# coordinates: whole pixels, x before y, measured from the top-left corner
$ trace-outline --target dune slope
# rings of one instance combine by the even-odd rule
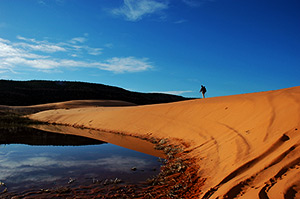
[[[300,179],[294,176],[299,176],[300,158],[300,87],[257,93],[186,101],[164,104],[128,107],[113,107],[86,108],[65,110],[61,109],[42,112],[32,115],[31,118],[45,121],[105,130],[139,136],[147,136],[161,138],[167,138],[174,143],[182,142],[188,146],[185,154],[196,159],[200,167],[199,177],[206,178],[205,185],[199,188],[199,198],[300,198]]]
[[[12,106],[0,105],[0,110],[3,110],[17,112],[23,114],[31,114],[42,111],[56,109],[67,109],[76,108],[97,107],[108,107],[129,106],[135,106],[136,104],[128,102],[116,100],[73,100],[69,101],[55,103],[51,103],[35,105],[27,106]]]

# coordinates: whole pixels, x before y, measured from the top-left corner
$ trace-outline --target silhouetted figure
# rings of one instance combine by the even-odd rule
[[[207,90],[206,90],[205,86],[201,85],[201,88],[199,92],[201,92],[203,96],[203,98],[205,98],[205,94]]]

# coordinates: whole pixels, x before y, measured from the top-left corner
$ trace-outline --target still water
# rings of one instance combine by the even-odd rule
[[[25,144],[4,144],[0,145],[0,181],[6,184],[9,192],[19,192],[34,189],[32,190],[51,188],[59,186],[70,186],[89,185],[96,182],[100,182],[107,179],[121,179],[123,183],[137,183],[145,181],[149,178],[158,174],[161,164],[156,157],[115,145],[99,141],[97,144],[91,138],[92,145],[88,145],[88,141],[84,141],[85,145],[80,145],[74,146],[74,138],[69,138],[67,134],[62,136],[57,134],[58,138],[53,138],[54,133],[47,133],[52,136],[53,142],[56,140],[61,144],[58,145],[64,145],[63,139],[67,140],[65,146],[44,145],[46,140],[50,140],[42,133],[44,137],[33,145],[31,140],[31,145]],[[68,145],[70,140],[72,140],[72,146]],[[77,136],[78,141],[80,144],[80,137]]]

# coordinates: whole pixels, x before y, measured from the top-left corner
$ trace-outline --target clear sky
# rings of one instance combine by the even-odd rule
[[[286,88],[300,85],[300,0],[294,0],[0,0],[0,79],[21,80],[56,80],[79,81],[99,83],[120,87],[134,91],[145,92],[164,92],[173,93],[188,97],[200,97],[199,91],[201,83],[206,86],[208,97],[248,93]]]

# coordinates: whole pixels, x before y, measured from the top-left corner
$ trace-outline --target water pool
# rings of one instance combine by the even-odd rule
[[[139,183],[159,173],[161,164],[155,156],[149,155],[119,146],[99,141],[91,140],[92,144],[90,146],[89,141],[85,140],[83,146],[80,137],[76,135],[76,139],[70,135],[63,135],[52,133],[42,132],[26,136],[27,140],[30,140],[30,145],[21,143],[19,136],[17,136],[19,144],[12,142],[0,145],[0,181],[6,184],[8,192],[21,192],[27,190],[34,190],[51,188],[59,186],[71,186],[88,185],[94,183],[103,183],[113,181],[127,183]],[[48,140],[55,144],[55,140],[60,145],[49,145]],[[37,135],[42,136],[42,139],[37,139]],[[70,139],[72,142],[70,146]]]

